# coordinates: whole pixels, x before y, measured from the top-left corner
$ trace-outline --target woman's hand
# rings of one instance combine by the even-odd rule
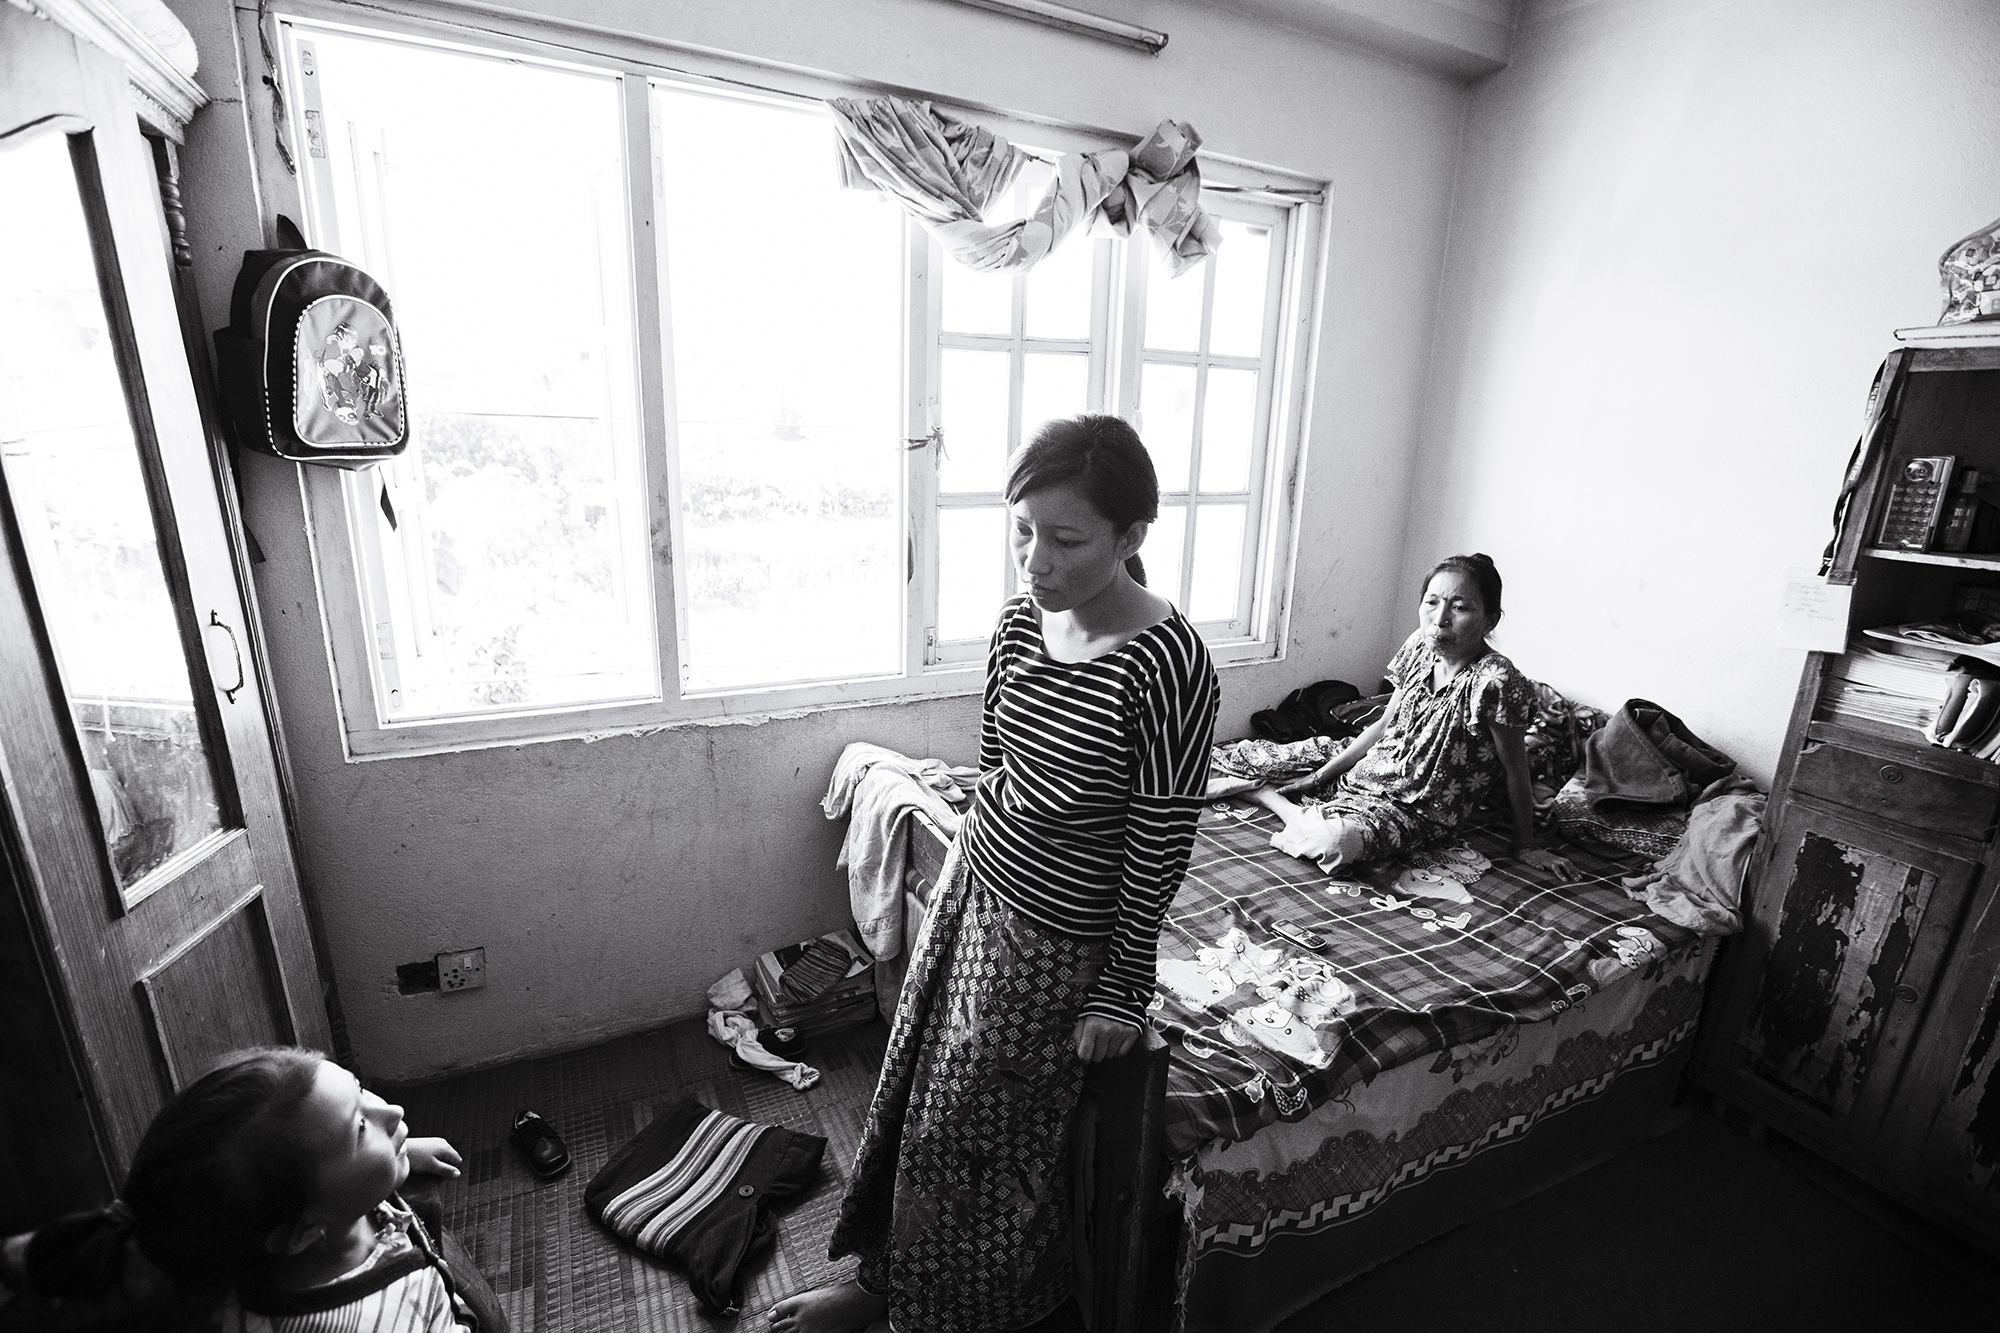
[[[1516,856],[1522,863],[1548,872],[1560,881],[1568,882],[1580,879],[1580,873],[1567,858],[1542,848],[1534,847],[1518,850]]]
[[[1276,790],[1282,795],[1291,796],[1305,795],[1311,793],[1338,774],[1337,760],[1331,760],[1310,774],[1279,786]]]
[[[1078,1021],[1075,1031],[1076,1052],[1086,1065],[1120,1057],[1130,1051],[1137,1042],[1140,1029],[1130,1024],[1096,1015],[1086,1015]]]
[[[404,1146],[412,1173],[430,1173],[456,1179],[461,1175],[462,1158],[460,1153],[443,1137],[409,1137]]]
[[[1383,736],[1389,715],[1394,711],[1395,702],[1393,698],[1384,713],[1311,774],[1278,787],[1278,793],[1288,796],[1306,794],[1323,787],[1356,765]]]

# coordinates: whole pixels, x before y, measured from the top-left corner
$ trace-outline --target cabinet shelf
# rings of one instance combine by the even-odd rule
[[[1816,718],[1807,727],[1808,740],[1833,743],[1946,774],[1984,786],[2000,786],[2000,765],[1961,751],[1934,745],[1917,730],[1862,717]]]
[[[1916,551],[1886,547],[1871,547],[1864,550],[1863,555],[1879,559],[1969,569],[2000,571],[2000,553],[1963,553]]]

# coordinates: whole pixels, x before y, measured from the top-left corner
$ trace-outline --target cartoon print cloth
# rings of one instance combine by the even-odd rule
[[[1493,723],[1523,730],[1538,716],[1535,686],[1503,655],[1490,651],[1439,688],[1432,683],[1439,656],[1426,644],[1421,630],[1412,634],[1388,665],[1388,677],[1395,686],[1382,737],[1315,807],[1327,819],[1338,815],[1361,826],[1365,858],[1372,861],[1401,849],[1447,839],[1479,804],[1501,774],[1498,753],[1489,729]]]
[[[1346,741],[1318,735],[1292,743],[1253,738],[1215,745],[1211,751],[1210,774],[1205,799],[1220,800],[1264,785],[1287,781],[1310,773],[1343,750]]]
[[[1460,830],[1456,841],[1328,875],[1267,845],[1278,817],[1240,803],[1203,816],[1188,873],[1162,927],[1152,1023],[1176,1049],[1168,1077],[1166,1133],[1170,1150],[1182,1156],[1209,1139],[1244,1140],[1263,1124],[1296,1120],[1390,1068],[1484,1039],[1511,1025],[1555,1018],[1631,972],[1649,973],[1699,941],[1696,933],[1626,898],[1619,880],[1647,868],[1639,855],[1553,842],[1584,877],[1567,885],[1511,856],[1511,823],[1505,815]],[[1281,922],[1321,937],[1319,948],[1303,948],[1272,929]]]

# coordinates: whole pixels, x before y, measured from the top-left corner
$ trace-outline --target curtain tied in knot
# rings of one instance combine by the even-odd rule
[[[987,207],[1015,181],[1028,156],[1003,138],[929,102],[876,98],[829,100],[839,133],[842,186],[887,193],[939,238],[950,255],[977,271],[1004,271],[1032,267],[1074,230],[1100,222],[1115,235],[1128,236],[1139,226],[1153,236],[1174,276],[1200,262],[1220,246],[1220,228],[1199,205],[1198,135],[1191,127],[1166,119],[1134,149],[1063,155],[1055,165],[1055,178],[1026,218],[990,225],[981,220]]]

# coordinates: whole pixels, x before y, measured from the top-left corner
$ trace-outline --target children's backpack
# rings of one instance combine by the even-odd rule
[[[410,434],[404,365],[390,298],[370,274],[336,255],[306,247],[294,223],[281,216],[277,232],[284,248],[246,252],[233,290],[230,326],[215,333],[220,392],[240,445],[289,460],[356,468],[403,453]]]

